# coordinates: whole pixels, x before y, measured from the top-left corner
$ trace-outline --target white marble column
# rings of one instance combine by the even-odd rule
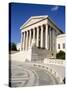
[[[26,51],[28,47],[28,31],[26,31]]]
[[[52,27],[51,29],[51,52],[53,49],[53,34],[52,36],[53,32]]]
[[[21,34],[21,45],[20,52],[22,49],[22,31]]]
[[[35,40],[35,27],[33,30],[33,40]]]
[[[24,51],[24,47],[25,37],[25,33],[23,32],[22,31],[23,35],[23,49]],[[21,40],[21,50],[22,48],[22,39]],[[22,36],[20,37],[22,38]]]
[[[31,30],[29,30],[29,49],[31,46]]]
[[[53,51],[55,51],[55,30],[53,28]]]
[[[51,27],[49,27],[49,48],[51,52]]]
[[[54,34],[53,36],[54,32],[53,27],[51,30],[51,49],[53,52],[54,47],[53,43],[54,45]]]
[[[23,50],[25,50],[25,32],[23,32]]]
[[[48,24],[46,24],[45,35],[45,48],[48,49]]]
[[[54,41],[55,52],[56,50],[56,30],[54,33],[55,39],[54,38],[55,43]]]
[[[37,26],[37,39],[36,43],[38,44],[36,44],[38,48],[39,46],[39,28]]]
[[[43,26],[41,26],[41,40],[40,47],[43,48]]]
[[[28,50],[29,46],[29,29],[28,31],[28,39],[27,43],[28,41],[27,48]]]

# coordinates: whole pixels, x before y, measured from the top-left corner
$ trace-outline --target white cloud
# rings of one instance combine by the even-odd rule
[[[51,8],[51,11],[57,11],[59,8],[59,6],[53,6],[55,7]]]

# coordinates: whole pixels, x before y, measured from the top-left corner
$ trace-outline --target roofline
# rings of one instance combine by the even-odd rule
[[[23,28],[22,29],[26,28],[37,23],[42,21],[46,19],[47,18],[40,20],[34,23],[27,26]]]
[[[20,28],[20,30],[28,27],[32,25],[42,21],[46,19],[50,19],[48,20],[58,29],[60,29],[58,30],[62,33],[64,33],[55,23],[47,14],[45,17],[47,18],[43,18],[43,19],[36,22],[27,26],[23,28],[21,27],[24,25],[32,18],[33,18],[37,17],[35,18],[39,17],[39,16],[33,16],[28,19],[27,22],[24,23]],[[45,15],[41,16],[40,17],[43,17]]]
[[[58,29],[60,29],[58,30],[62,33],[64,33],[55,23],[50,17],[48,17],[49,21]]]
[[[22,29],[23,29],[23,27],[27,22],[28,24],[28,20],[29,21],[32,19],[41,18],[42,16],[42,18],[46,17],[47,19],[48,15],[43,15],[41,16],[32,16],[19,28]],[[33,24],[35,24],[34,22]],[[36,23],[37,23],[37,22],[36,21]]]

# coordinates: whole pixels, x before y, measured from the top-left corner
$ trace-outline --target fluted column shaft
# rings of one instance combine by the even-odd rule
[[[55,30],[53,28],[53,52],[55,49]]]
[[[45,48],[48,49],[48,24],[46,24],[45,35]]]
[[[23,50],[25,50],[25,32],[23,32]]]
[[[41,40],[40,47],[43,48],[43,26],[41,26]]]
[[[33,40],[35,40],[35,29],[33,29]]]
[[[37,47],[39,47],[39,28],[37,26]]]
[[[26,51],[28,48],[28,30],[26,33]]]
[[[29,48],[31,45],[31,30],[29,30]]]
[[[49,27],[49,48],[51,52],[51,27]]]
[[[20,50],[22,50],[22,31],[21,34],[21,46]]]

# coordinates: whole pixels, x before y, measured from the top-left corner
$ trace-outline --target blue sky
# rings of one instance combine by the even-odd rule
[[[17,3],[11,3],[11,42],[15,42],[16,43],[20,42],[20,37],[21,33],[20,35],[21,30],[20,32],[20,26],[26,22],[24,21],[26,21],[32,16],[47,15],[51,18],[62,31],[65,32],[65,7],[63,6],[51,5],[47,5],[43,4],[45,5],[39,4],[31,4]]]

